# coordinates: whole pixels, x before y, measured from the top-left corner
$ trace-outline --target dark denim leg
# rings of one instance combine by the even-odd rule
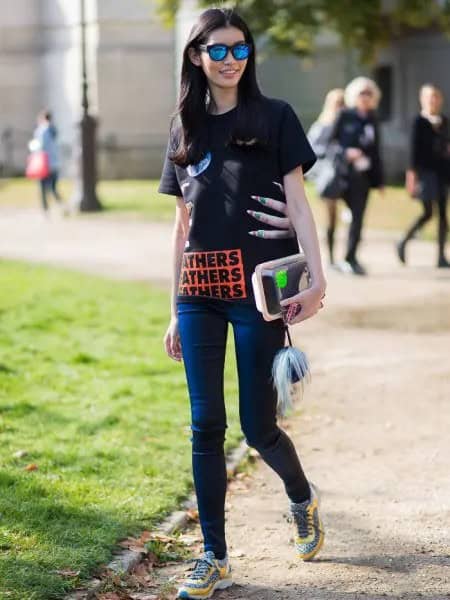
[[[276,394],[272,385],[271,371],[274,357],[278,350],[284,346],[284,327],[281,320],[266,322],[253,305],[234,305],[229,308],[230,320],[233,326],[239,379],[239,401],[241,426],[248,443],[258,451],[263,459],[283,480],[289,498],[294,502],[300,502],[309,498],[310,490],[294,446],[288,435],[278,427],[276,419]]]
[[[192,426],[192,458],[194,482],[198,503],[200,522],[204,539],[205,551],[212,550],[220,559],[226,552],[224,509],[227,481],[224,446],[226,419],[223,390],[223,377],[227,330],[227,322],[218,301],[206,301],[178,304],[179,331],[191,405]]]

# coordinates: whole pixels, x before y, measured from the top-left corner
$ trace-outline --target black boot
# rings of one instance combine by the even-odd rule
[[[445,222],[439,222],[438,239],[438,265],[437,263],[438,268],[450,268],[450,264],[445,255],[445,247],[447,235],[447,226]]]
[[[405,239],[397,243],[396,246],[397,255],[401,263],[405,265],[406,263],[406,258],[405,254],[406,244],[407,240]]]

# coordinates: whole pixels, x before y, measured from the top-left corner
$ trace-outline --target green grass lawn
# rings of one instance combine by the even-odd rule
[[[119,181],[101,181],[98,186],[98,195],[105,209],[99,216],[166,221],[174,218],[174,201],[171,197],[157,193],[158,181],[121,180]],[[420,213],[420,203],[409,198],[402,187],[388,186],[384,198],[380,198],[375,190],[372,194],[366,219],[367,228],[401,231]],[[13,206],[20,206],[24,207],[39,206],[39,199],[36,183],[25,179],[0,179],[0,207]],[[325,222],[325,203],[318,198],[312,185],[307,182],[307,191],[316,220],[322,227]],[[72,183],[64,179],[61,183],[61,190],[64,197],[69,198],[72,191]],[[432,222],[424,229],[424,238],[435,239],[436,223]]]
[[[183,367],[165,356],[162,346],[162,338],[168,322],[168,292],[141,284],[119,283],[60,270],[3,261],[0,266],[0,493],[0,598],[19,600],[60,598],[64,592],[90,577],[96,566],[109,560],[113,546],[118,539],[151,527],[178,504],[191,488],[189,411]],[[227,434],[227,449],[237,443],[240,434],[237,424],[236,380],[233,361],[228,359],[226,385],[230,427]],[[79,577],[68,577],[55,572],[64,569],[80,571]],[[37,464],[37,470],[24,470],[28,464]],[[18,451],[27,451],[26,456],[14,457]]]

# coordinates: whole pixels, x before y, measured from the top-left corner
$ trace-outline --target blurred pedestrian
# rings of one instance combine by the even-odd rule
[[[311,170],[308,178],[314,181],[319,197],[326,201],[327,211],[327,242],[330,264],[334,265],[334,244],[337,215],[338,198],[342,198],[344,192],[345,180],[342,175],[342,155],[339,151],[339,146],[330,144],[330,139],[337,117],[345,105],[344,100],[344,90],[336,87],[327,93],[321,113],[317,119],[310,128],[307,135],[309,141],[318,158],[317,162]]]
[[[49,174],[39,180],[42,207],[46,214],[49,208],[47,196],[48,191],[52,193],[56,201],[62,206],[62,199],[58,191],[57,187],[60,165],[60,155],[57,140],[57,129],[53,123],[51,112],[47,110],[43,110],[38,114],[37,121],[37,126],[34,132],[33,137],[29,144],[29,148],[31,152],[44,151],[47,156]]]
[[[432,84],[426,84],[421,87],[419,95],[421,111],[414,119],[411,138],[410,159],[410,166],[406,176],[406,187],[411,196],[418,198],[422,203],[423,212],[413,223],[397,246],[399,260],[406,265],[406,246],[409,240],[431,219],[433,212],[433,204],[437,204],[438,212],[438,252],[437,267],[442,268],[449,268],[450,264],[445,255],[445,247],[448,230],[447,209],[448,186],[450,173],[450,134],[448,118],[442,114],[443,95],[439,88]]]
[[[341,271],[358,275],[366,275],[366,270],[359,262],[357,256],[369,193],[371,188],[378,188],[383,194],[383,174],[382,161],[380,155],[380,145],[378,124],[375,112],[382,94],[375,82],[366,77],[357,77],[347,85],[344,96],[346,107],[340,112],[330,137],[330,143],[337,142],[345,157],[348,168],[345,176],[346,180],[346,187],[343,197],[351,212],[352,218],[349,229],[346,253],[344,262],[338,264]]]

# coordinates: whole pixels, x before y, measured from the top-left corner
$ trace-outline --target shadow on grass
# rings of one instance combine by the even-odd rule
[[[12,594],[4,597],[41,599],[60,598],[62,593],[81,583],[88,581],[96,567],[108,562],[112,555],[112,548],[118,539],[137,532],[139,527],[122,518],[116,513],[85,504],[81,508],[75,505],[69,494],[63,494],[60,490],[56,492],[24,476],[15,476],[0,469],[0,512],[2,516],[0,531],[0,595],[8,589]],[[79,577],[69,580],[55,571],[59,569],[80,570]],[[82,499],[77,498],[76,502],[82,503]]]

